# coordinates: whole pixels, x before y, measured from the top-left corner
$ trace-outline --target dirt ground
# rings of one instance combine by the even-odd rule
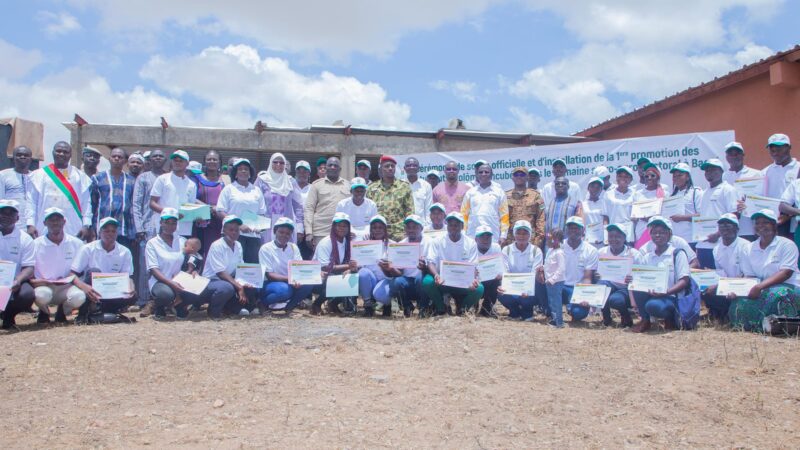
[[[800,448],[800,341],[720,330],[707,326],[697,331],[636,335],[594,323],[557,330],[540,323],[452,317],[434,319],[311,317],[300,311],[290,318],[266,317],[218,321],[158,322],[145,318],[134,324],[36,327],[28,316],[19,320],[23,332],[0,334],[3,349],[0,371],[4,417],[0,429],[1,448],[460,448],[636,448],[653,447]]]

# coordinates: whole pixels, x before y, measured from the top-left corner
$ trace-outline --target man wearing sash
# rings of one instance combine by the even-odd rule
[[[53,163],[33,172],[31,176],[31,195],[29,206],[33,214],[34,222],[29,225],[39,226],[44,223],[45,210],[52,208],[58,208],[63,211],[66,222],[64,233],[90,242],[94,237],[91,227],[92,223],[92,216],[90,196],[91,180],[86,174],[70,164],[72,149],[68,143],[61,141],[55,144],[53,150]]]
[[[133,191],[135,182],[135,178],[131,175],[124,173],[123,168],[127,159],[126,151],[118,147],[111,150],[110,157],[110,170],[98,173],[92,177],[92,183],[91,196],[94,227],[99,235],[98,221],[107,217],[112,217],[118,222],[119,230],[116,240],[126,248],[131,249],[134,237],[134,222],[132,216]]]
[[[15,316],[20,313],[29,310],[34,300],[34,291],[29,282],[34,273],[34,247],[33,240],[30,236],[17,226],[19,215],[19,202],[9,199],[0,199],[0,260],[16,264],[16,268],[13,281],[9,287],[11,291],[9,301],[1,314],[2,320],[2,329],[10,329],[16,327]]]
[[[34,230],[32,212],[28,206],[31,193],[31,185],[29,168],[31,163],[32,153],[30,149],[24,146],[18,146],[13,151],[12,155],[14,167],[0,171],[0,199],[15,200],[17,204],[19,220],[18,218],[17,228],[32,234]]]

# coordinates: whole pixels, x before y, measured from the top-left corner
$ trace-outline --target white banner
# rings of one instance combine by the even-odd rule
[[[696,186],[706,189],[708,185],[699,167],[706,159],[715,158],[725,161],[724,146],[735,139],[734,131],[715,132],[695,133],[576,143],[473,151],[396,155],[401,178],[406,178],[402,168],[406,158],[414,156],[420,163],[420,173],[423,177],[428,170],[437,170],[443,172],[445,162],[456,161],[460,165],[459,181],[466,182],[474,181],[474,163],[482,159],[488,161],[493,169],[494,180],[509,190],[512,186],[512,171],[515,167],[538,168],[542,175],[539,189],[552,180],[552,162],[559,158],[566,160],[568,180],[578,183],[584,193],[593,169],[601,165],[608,167],[612,174],[610,182],[615,183],[614,170],[624,164],[634,169],[639,158],[646,157],[658,165],[662,173],[661,182],[670,187],[672,178],[668,170],[679,162],[686,162],[692,169],[692,180]],[[638,183],[638,176],[634,176],[633,183]]]

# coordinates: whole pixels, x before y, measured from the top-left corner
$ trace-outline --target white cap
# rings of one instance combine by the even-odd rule
[[[718,224],[726,221],[734,224],[738,226],[739,226],[739,222],[737,216],[731,213],[726,213],[721,215],[719,219],[717,221]]]
[[[624,172],[628,174],[633,178],[634,174],[633,170],[629,167],[625,165],[624,165],[617,168],[616,167],[615,173],[618,174],[621,172]]]
[[[609,231],[615,230],[621,233],[627,237],[627,233],[624,227],[614,223],[606,225],[606,230]]]
[[[137,153],[133,153],[128,157],[128,161],[134,160],[134,159],[139,161],[143,163],[144,162],[144,158],[141,154]]]
[[[708,169],[710,167],[717,167],[723,170],[724,170],[724,168],[723,164],[719,159],[715,158],[711,158],[705,162],[700,165],[700,169],[704,171]]]
[[[352,190],[358,187],[362,187],[366,189],[367,188],[367,184],[365,180],[363,178],[359,177],[354,177],[351,181],[350,189]]]
[[[487,165],[489,163],[485,160],[481,159],[476,161],[473,167],[476,169],[481,166],[483,165]]]
[[[475,237],[479,236],[483,234],[488,234],[492,235],[493,233],[492,228],[486,225],[481,225],[476,228],[476,230]]]
[[[198,174],[202,173],[202,165],[200,162],[196,161],[190,161],[187,167],[187,169],[196,174]]]
[[[426,174],[426,178],[430,176],[435,176],[441,180],[442,178],[442,177],[441,173],[435,170],[429,170]]]
[[[243,220],[237,216],[232,214],[230,214],[225,217],[222,221],[223,226],[229,223],[234,222],[238,223],[239,225],[243,225]]]
[[[102,155],[102,153],[96,148],[90,146],[86,146],[82,149],[82,153],[88,153],[86,152],[93,153],[103,156]]]
[[[372,217],[369,222],[371,224],[374,222],[380,222],[388,226],[388,223],[384,216],[383,216],[379,214]]]
[[[513,232],[515,232],[519,229],[523,229],[529,231],[527,232],[532,233],[532,227],[530,222],[526,220],[519,220],[514,223],[513,230]]]
[[[347,213],[341,212],[336,212],[333,217],[332,219],[332,223],[336,223],[344,221],[350,223],[350,217]]]
[[[119,221],[112,217],[105,217],[98,222],[98,229],[102,229],[105,225],[111,224],[116,225],[118,228],[119,224]]]
[[[729,150],[730,149],[737,149],[744,153],[744,149],[742,144],[740,142],[734,141],[730,141],[725,147],[725,151]]]
[[[309,171],[311,171],[311,169],[310,165],[307,161],[303,160],[299,160],[301,161],[297,161],[295,165],[295,170],[297,170],[299,168],[304,168]]]
[[[183,159],[186,161],[191,161],[187,152],[183,150],[176,150],[170,155],[170,159],[174,159],[178,157]]]
[[[168,219],[179,219],[179,213],[177,209],[167,207],[169,208],[163,208],[160,217],[161,220]]]
[[[444,212],[446,211],[445,207],[442,203],[436,202],[437,203],[433,203],[429,208],[429,211],[431,211],[436,208],[442,210],[440,211]]]
[[[420,216],[415,214],[411,214],[404,219],[404,224],[409,222],[413,222],[419,224],[419,225],[424,227],[424,225],[425,225],[423,220]]]
[[[669,229],[671,231],[673,230],[671,221],[668,219],[661,216],[652,216],[648,221],[647,226],[650,227],[654,225],[662,225]]]
[[[148,150],[143,153],[143,157],[146,159],[150,157],[152,152],[149,150]]]
[[[777,223],[777,217],[775,213],[772,209],[762,209],[751,215],[751,219],[754,221],[759,217],[763,217]]]
[[[590,178],[587,184],[587,186],[588,186],[595,182],[600,183],[601,187],[604,186],[604,182],[603,179],[597,176],[594,176]]]
[[[55,215],[59,215],[65,218],[65,216],[64,212],[61,208],[55,207],[51,207],[46,209],[45,208],[43,221],[46,221],[50,216]]]
[[[459,212],[454,211],[447,214],[447,215],[445,219],[446,221],[450,219],[454,219],[460,221],[463,225],[464,221],[463,215]]]
[[[608,168],[605,166],[600,165],[594,169],[593,170],[593,175],[600,178],[604,178],[608,176],[610,176],[610,172]]]
[[[679,162],[681,163],[677,163],[674,167],[670,169],[670,173],[675,173],[673,172],[679,171],[687,173],[691,173],[691,169],[687,163]]]
[[[273,226],[273,230],[278,227],[281,226],[287,226],[293,229],[295,228],[295,224],[293,220],[287,217],[281,217],[276,220],[274,225]]]
[[[565,226],[570,224],[574,224],[579,226],[583,228],[585,228],[584,222],[582,218],[578,216],[572,216],[567,219]]]
[[[784,134],[772,134],[768,139],[767,148],[771,145],[783,146],[784,145],[791,145],[790,140],[788,136]]]
[[[356,164],[356,166],[363,165],[364,165],[371,169],[372,168],[371,165],[370,161],[369,161],[365,159],[361,159],[363,160],[359,160]]]
[[[19,210],[19,204],[16,200],[10,199],[3,199],[1,200],[0,201],[0,209],[6,208],[10,208],[13,209],[18,212]]]

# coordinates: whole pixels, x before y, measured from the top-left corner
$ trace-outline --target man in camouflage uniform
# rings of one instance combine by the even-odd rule
[[[541,248],[544,242],[545,227],[544,212],[544,203],[540,194],[535,190],[527,187],[528,173],[524,167],[516,167],[512,173],[512,180],[514,184],[514,188],[506,191],[507,200],[509,209],[509,223],[515,223],[519,220],[524,220],[528,221],[532,224],[531,243]],[[513,243],[514,241],[512,228],[509,228],[507,242]]]
[[[403,240],[404,234],[404,226],[403,222],[406,217],[414,213],[414,203],[410,186],[407,182],[395,179],[396,161],[392,156],[385,155],[380,158],[380,181],[371,183],[367,190],[366,196],[377,204],[378,214],[385,216],[388,223],[388,231],[391,239],[397,241]]]

